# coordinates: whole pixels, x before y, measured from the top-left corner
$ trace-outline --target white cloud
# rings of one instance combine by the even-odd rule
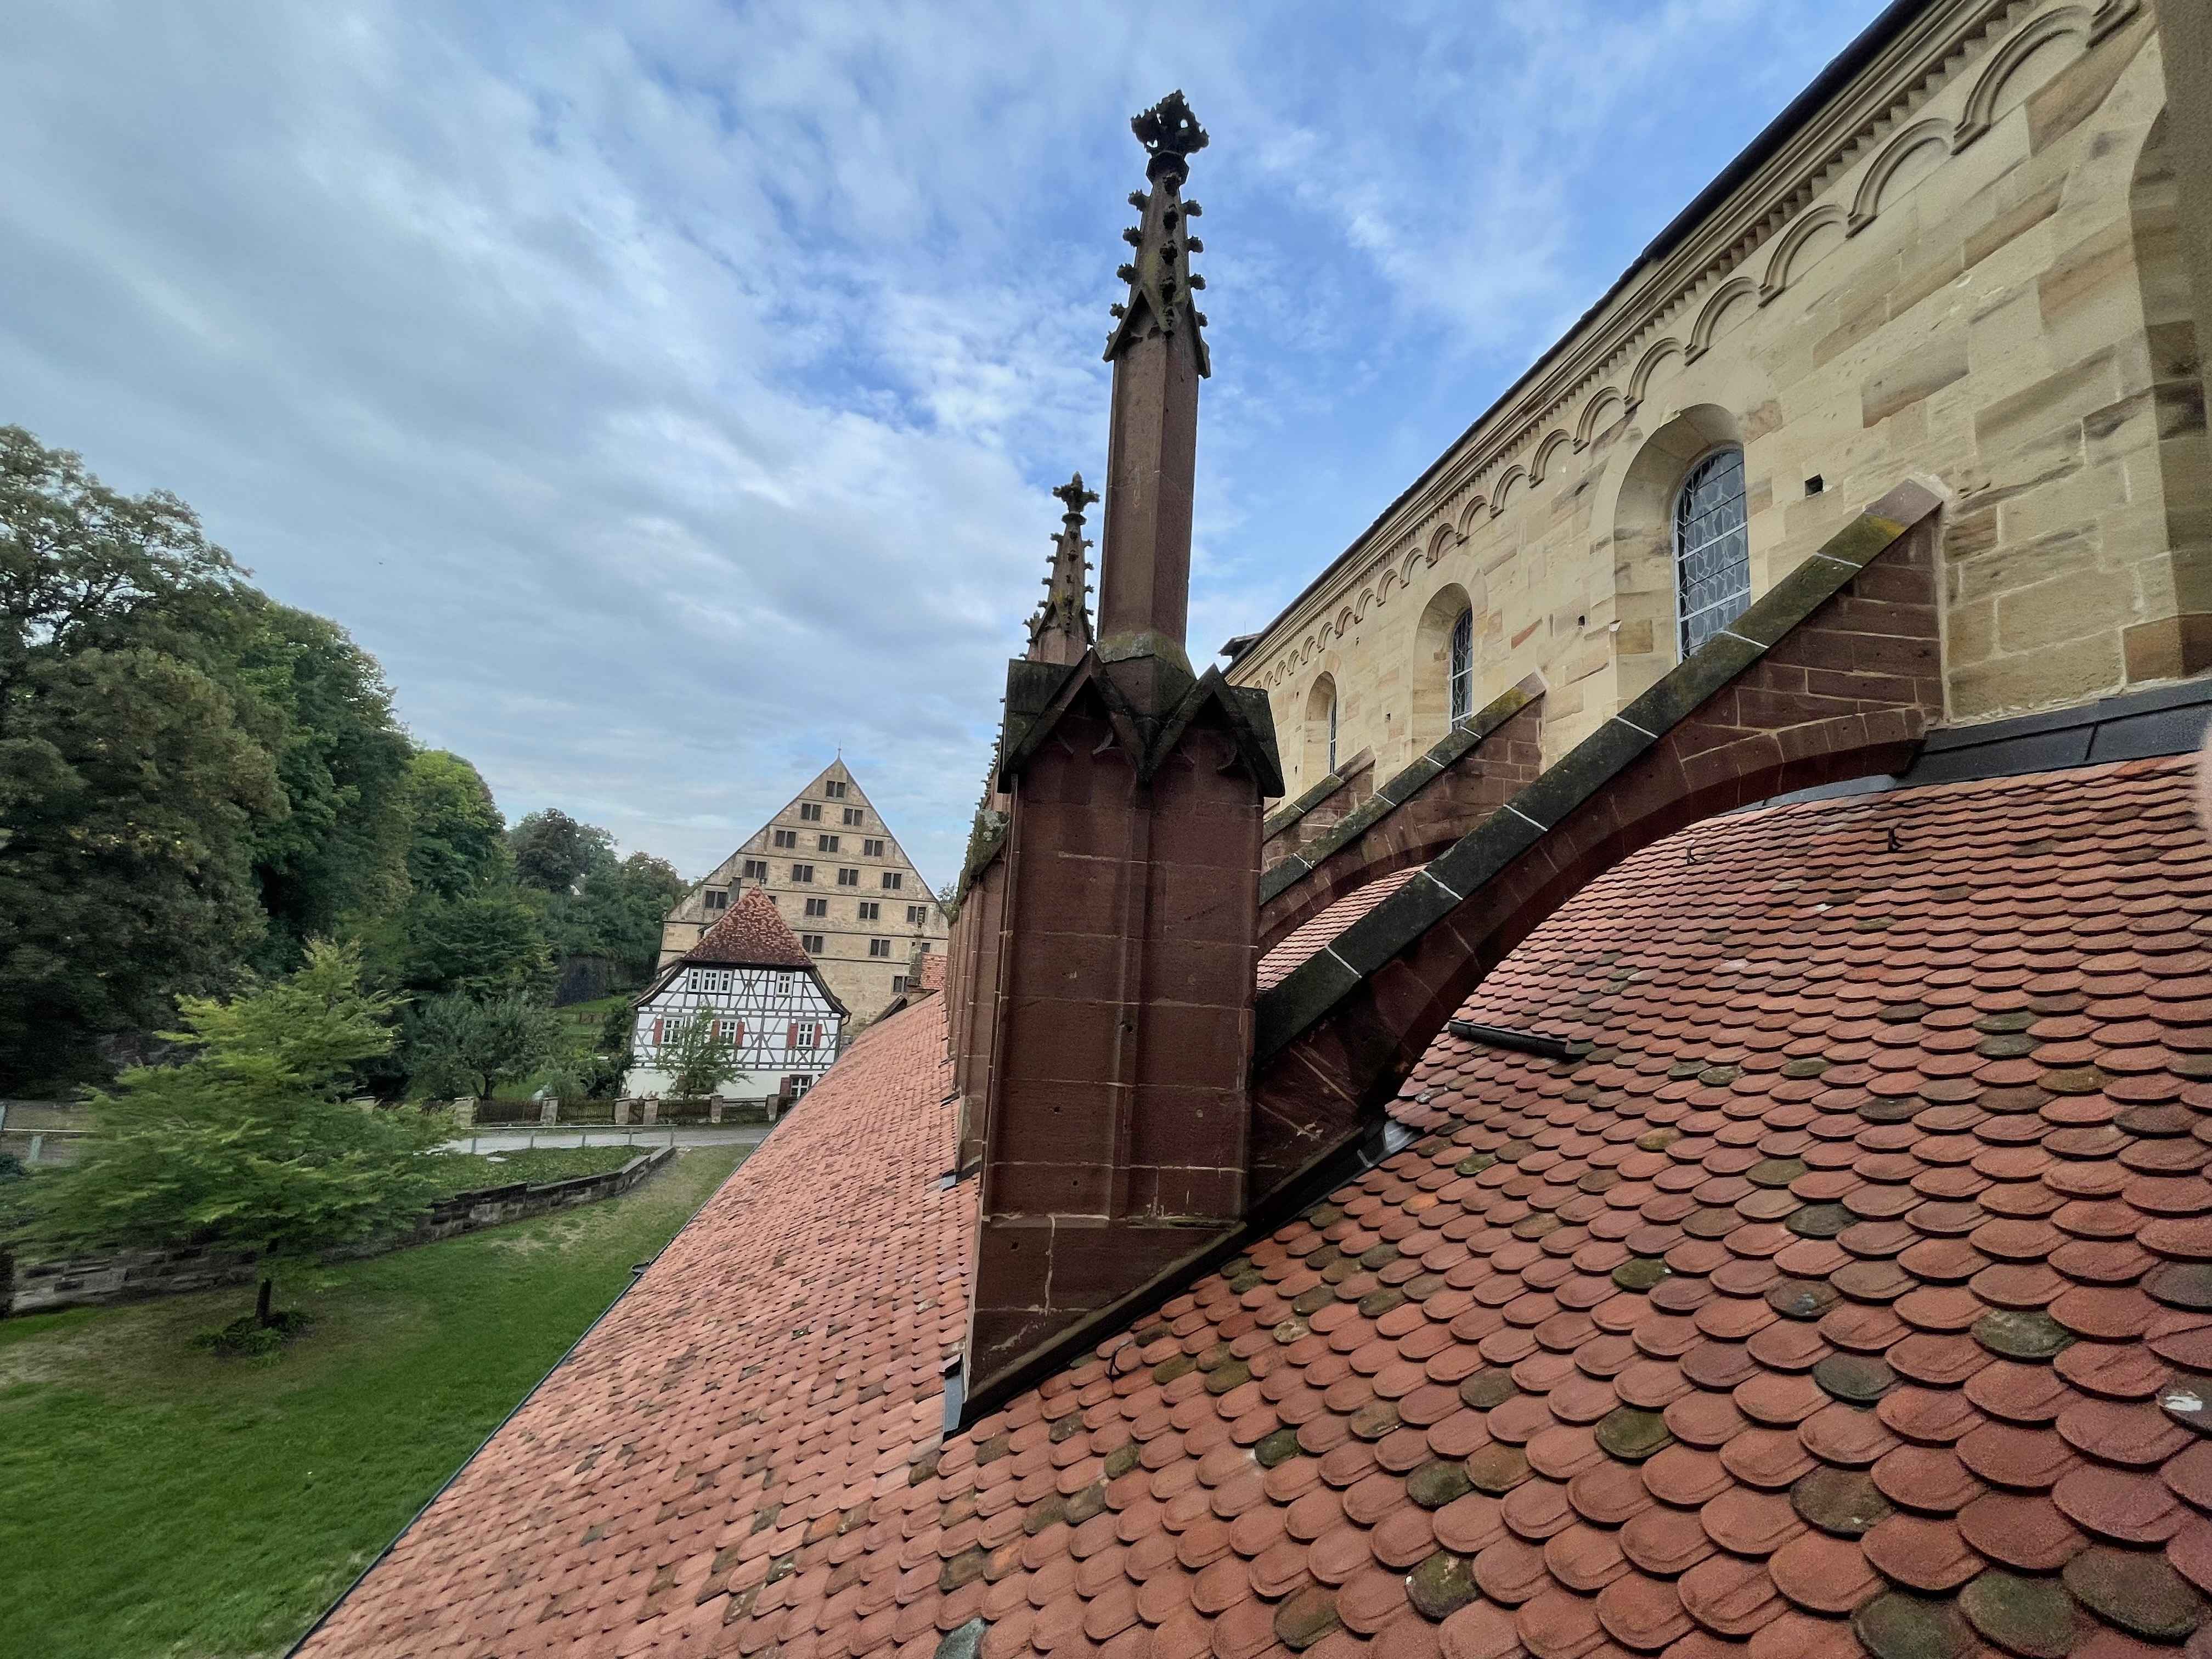
[[[177,489],[279,598],[337,617],[385,661],[417,736],[475,758],[512,814],[554,802],[699,871],[842,746],[928,875],[951,874],[1012,649],[1058,514],[1042,491],[1074,466],[1103,474],[1106,376],[1099,362],[1127,190],[1141,180],[1127,115],[1180,79],[1215,135],[1193,187],[1205,200],[1218,375],[1206,392],[1194,647],[1259,624],[1416,472],[1846,33],[1836,10],[1701,0],[1628,10],[1593,0],[1341,13],[1318,8],[1205,12],[1166,32],[1121,8],[653,4],[447,10],[380,3],[150,9],[128,0],[40,0],[15,12],[0,74],[0,410],[125,487]],[[1717,78],[1758,89],[1716,125]],[[1704,119],[1672,156],[1653,139]]]

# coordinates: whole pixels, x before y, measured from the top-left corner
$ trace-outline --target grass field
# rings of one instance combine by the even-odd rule
[[[543,1184],[617,1169],[640,1153],[637,1149],[624,1146],[590,1146],[555,1148],[532,1148],[494,1154],[450,1153],[439,1155],[434,1165],[443,1194],[452,1194],[520,1182]]]
[[[311,1314],[316,1324],[297,1346],[273,1361],[222,1360],[191,1349],[191,1338],[250,1309],[251,1286],[129,1307],[78,1310],[0,1322],[0,1655],[52,1659],[118,1659],[280,1652],[358,1572],[512,1407],[726,1176],[744,1148],[691,1149],[629,1195],[556,1215],[326,1268],[302,1268],[279,1281],[277,1304]]]

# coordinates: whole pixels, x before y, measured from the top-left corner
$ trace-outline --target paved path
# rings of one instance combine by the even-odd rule
[[[768,1135],[769,1125],[752,1124],[725,1127],[708,1125],[613,1127],[500,1127],[473,1133],[448,1143],[446,1150],[469,1152],[499,1152],[538,1148],[634,1145],[643,1152],[670,1144],[677,1146],[757,1146]]]

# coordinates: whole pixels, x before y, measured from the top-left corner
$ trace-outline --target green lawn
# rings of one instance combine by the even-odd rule
[[[191,1348],[191,1337],[251,1308],[251,1286],[122,1308],[78,1310],[0,1322],[0,1655],[94,1659],[276,1652],[295,1639],[489,1431],[726,1176],[745,1148],[690,1149],[629,1195],[546,1218],[279,1279],[277,1304],[309,1312],[317,1323],[303,1341],[274,1361],[220,1360]]]
[[[542,1184],[621,1168],[641,1150],[628,1146],[591,1146],[519,1150],[495,1154],[440,1154],[434,1164],[445,1194],[522,1182]]]

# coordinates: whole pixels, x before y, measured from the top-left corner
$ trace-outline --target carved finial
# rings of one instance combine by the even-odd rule
[[[1050,493],[1065,505],[1064,521],[1079,531],[1083,525],[1085,507],[1098,501],[1100,498],[1097,492],[1086,490],[1081,473],[1077,471],[1067,484],[1057,487]]]
[[[1084,579],[1089,567],[1085,551],[1092,544],[1084,538],[1085,508],[1100,500],[1097,493],[1087,489],[1079,471],[1067,483],[1050,492],[1063,503],[1063,530],[1052,538],[1054,550],[1043,599],[1030,621],[1030,659],[1073,665],[1092,643],[1093,632],[1085,597],[1089,589]]]
[[[1204,320],[1190,307],[1190,295],[1206,283],[1189,270],[1188,258],[1204,245],[1187,234],[1183,221],[1198,216],[1198,204],[1182,203],[1179,192],[1188,174],[1188,158],[1207,145],[1208,138],[1179,89],[1132,119],[1132,130],[1148,154],[1147,173],[1153,188],[1130,193],[1129,202],[1140,211],[1141,222],[1123,231],[1124,239],[1136,249],[1135,259],[1119,267],[1116,275],[1130,287],[1127,301],[1112,310],[1118,324],[1109,337],[1104,356],[1113,360],[1130,342],[1153,331],[1167,335],[1188,332],[1200,375],[1210,374],[1210,356],[1200,331]]]
[[[1148,177],[1157,179],[1172,170],[1178,185],[1188,174],[1188,157],[1207,146],[1209,137],[1198,123],[1181,90],[1177,88],[1156,105],[1132,118],[1131,128],[1151,157],[1147,168]]]

